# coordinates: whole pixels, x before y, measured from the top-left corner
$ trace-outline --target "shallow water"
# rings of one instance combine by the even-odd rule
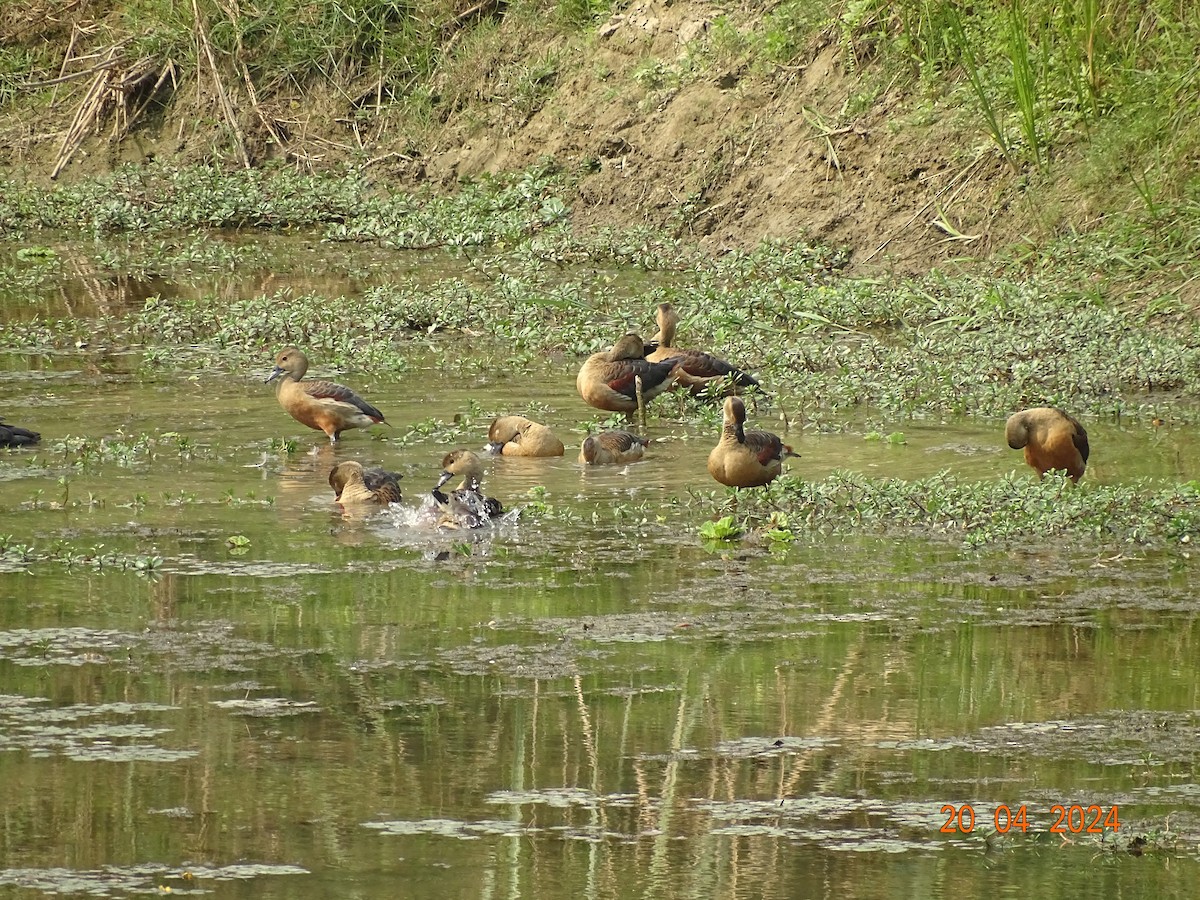
[[[573,360],[549,361],[534,384],[448,369],[435,349],[393,380],[340,375],[379,405],[396,427],[349,433],[335,450],[283,414],[258,372],[137,376],[132,354],[0,355],[9,410],[37,411],[44,443],[37,453],[0,451],[0,534],[30,550],[0,559],[0,896],[82,893],[119,897],[166,889],[252,897],[396,896],[433,897],[720,897],[1195,896],[1200,890],[1200,792],[1195,769],[1200,703],[1200,606],[1189,556],[1133,547],[1101,553],[1048,545],[969,554],[950,543],[891,538],[808,538],[781,552],[749,542],[715,550],[701,543],[689,492],[714,490],[703,464],[716,432],[674,420],[670,399],[659,400],[646,462],[585,472],[574,460],[584,424],[594,419],[573,394]],[[494,459],[486,486],[520,517],[477,533],[434,534],[404,510],[347,515],[333,504],[325,476],[335,460],[352,458],[402,471],[407,510],[431,487],[446,448],[482,445],[489,417],[536,391],[538,416],[561,433],[569,453],[559,460]],[[945,470],[981,480],[1023,469],[1019,455],[1001,446],[999,421],[891,422],[864,412],[839,432],[813,432],[789,409],[792,473],[817,478],[837,469],[915,478]],[[1087,477],[1101,482],[1200,478],[1194,435],[1182,429],[1088,423],[1095,451]],[[412,421],[467,417],[451,436],[404,439]],[[1027,832],[995,833],[1003,808],[1026,811]],[[784,431],[779,409],[762,405],[755,421]],[[1151,835],[1149,853],[1127,853],[1129,834]],[[904,432],[902,445],[864,439],[871,432]],[[84,452],[66,436],[107,438]],[[161,556],[148,575],[131,566]]]

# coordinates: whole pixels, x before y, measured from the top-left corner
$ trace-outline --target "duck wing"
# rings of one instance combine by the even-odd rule
[[[704,351],[696,350],[677,350],[684,371],[693,376],[706,378],[717,377],[731,377],[739,387],[759,386],[758,380],[725,360]]]
[[[782,460],[789,455],[795,455],[788,446],[784,444],[776,434],[760,430],[749,430],[744,432],[744,445],[754,453],[761,465],[765,465],[774,460]]]
[[[299,381],[300,386],[309,397],[318,400],[331,400],[352,405],[365,415],[377,422],[385,422],[384,414],[349,388],[343,385],[332,382],[320,380]]]
[[[596,437],[611,450],[617,452],[624,453],[636,446],[647,446],[650,441],[646,439],[627,431],[612,431],[602,433]]]
[[[403,477],[401,474],[387,471],[380,468],[374,467],[363,471],[363,478],[365,486],[382,502],[399,502],[402,498],[399,479]]]
[[[644,392],[649,392],[660,385],[669,378],[676,365],[681,361],[673,356],[671,359],[655,362],[649,362],[645,360],[627,360],[609,365],[609,371],[604,373],[605,381],[610,389],[631,399],[636,399],[636,378],[641,375]]]

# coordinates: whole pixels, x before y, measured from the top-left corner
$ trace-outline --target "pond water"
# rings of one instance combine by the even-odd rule
[[[1026,897],[1192,897],[1200,895],[1200,604],[1188,555],[1132,548],[1099,552],[1051,544],[968,553],[952,543],[893,537],[808,537],[780,551],[753,542],[704,546],[693,494],[714,490],[703,464],[716,430],[674,419],[671,397],[658,401],[645,462],[585,472],[574,460],[589,411],[574,394],[575,360],[550,360],[536,376],[448,376],[435,346],[393,379],[340,375],[385,411],[395,427],[348,433],[337,448],[288,419],[263,381],[271,363],[237,375],[175,370],[137,377],[135,354],[0,354],[9,418],[44,432],[38,452],[0,452],[0,529],[8,548],[0,563],[0,896],[127,896],[162,892],[264,897]],[[946,470],[980,480],[1022,470],[1020,456],[1002,445],[999,420],[893,422],[864,411],[838,432],[811,433],[791,410],[792,474],[817,478],[837,469],[915,478]],[[530,411],[569,445],[562,460],[492,459],[485,487],[520,515],[480,532],[443,534],[415,525],[410,512],[432,486],[447,448],[482,445],[493,413]],[[1194,435],[1184,430],[1088,423],[1095,452],[1087,478],[1105,482],[1200,478]],[[325,475],[342,458],[402,471],[404,508],[350,515],[333,504]],[[430,437],[409,436],[409,423],[453,418]],[[752,416],[780,431],[779,409],[764,403]],[[871,430],[904,432],[904,444],[864,440]]]

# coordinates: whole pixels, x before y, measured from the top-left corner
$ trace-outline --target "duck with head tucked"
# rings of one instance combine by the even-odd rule
[[[1076,484],[1083,474],[1090,453],[1087,432],[1079,422],[1062,410],[1054,407],[1040,407],[1023,410],[1009,417],[1006,423],[1006,439],[1010,449],[1024,449],[1025,462],[1037,471],[1041,478],[1049,470],[1064,470]]]
[[[745,429],[746,412],[744,403],[740,397],[732,396],[724,400],[722,432],[717,445],[709,454],[707,466],[710,475],[717,481],[727,486],[738,488],[763,486],[771,482],[781,474],[783,458],[799,456],[775,434],[766,431]]]
[[[522,416],[502,416],[492,421],[488,435],[488,450],[493,453],[509,456],[534,457],[548,457],[563,456],[565,449],[563,444],[548,427]]]
[[[338,441],[342,431],[354,428],[362,428],[377,424],[387,424],[383,413],[346,386],[329,381],[319,380],[301,381],[310,365],[306,355],[296,347],[286,347],[277,354],[274,368],[267,382],[279,379],[276,391],[278,402],[297,421],[313,429],[323,431],[333,443]]]
[[[0,417],[0,447],[10,448],[36,445],[40,440],[40,434],[18,426],[7,424]]]
[[[641,379],[643,400],[647,401],[673,386],[682,373],[675,358],[650,363],[645,357],[645,344],[639,335],[631,332],[626,334],[609,350],[593,354],[585,361],[577,376],[577,391],[590,406],[606,411],[632,413],[638,410],[637,379]]]
[[[641,460],[649,440],[624,430],[610,430],[586,437],[582,443],[579,458],[579,463],[587,465],[624,464]]]
[[[482,490],[483,464],[477,454],[470,450],[460,449],[446,454],[442,461],[443,470],[431,495],[441,513],[438,523],[439,527],[454,528],[477,528],[502,515],[504,509],[497,499],[485,496]],[[447,494],[440,489],[455,477],[463,478],[457,488]]]
[[[687,384],[693,394],[699,393],[711,384],[722,381],[728,382],[735,388],[759,386],[758,380],[725,360],[701,350],[679,348],[674,346],[675,333],[681,317],[671,304],[665,302],[657,305],[656,318],[659,330],[651,341],[657,347],[645,357],[651,362],[676,358],[683,370],[692,377]]]
[[[344,461],[332,468],[328,480],[335,493],[335,501],[344,505],[348,504],[369,503],[384,506],[402,499],[399,480],[403,475],[378,468],[365,468],[357,461]]]

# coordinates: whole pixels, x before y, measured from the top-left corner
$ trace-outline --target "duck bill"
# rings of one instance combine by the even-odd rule
[[[279,366],[275,366],[271,374],[266,378],[264,383],[269,383],[276,379],[280,375],[285,371]]]
[[[493,441],[486,444],[485,448],[486,452],[496,455],[502,454],[504,445],[503,442]]]
[[[442,471],[435,487],[435,490],[439,489],[454,477],[453,473],[446,471]]]

